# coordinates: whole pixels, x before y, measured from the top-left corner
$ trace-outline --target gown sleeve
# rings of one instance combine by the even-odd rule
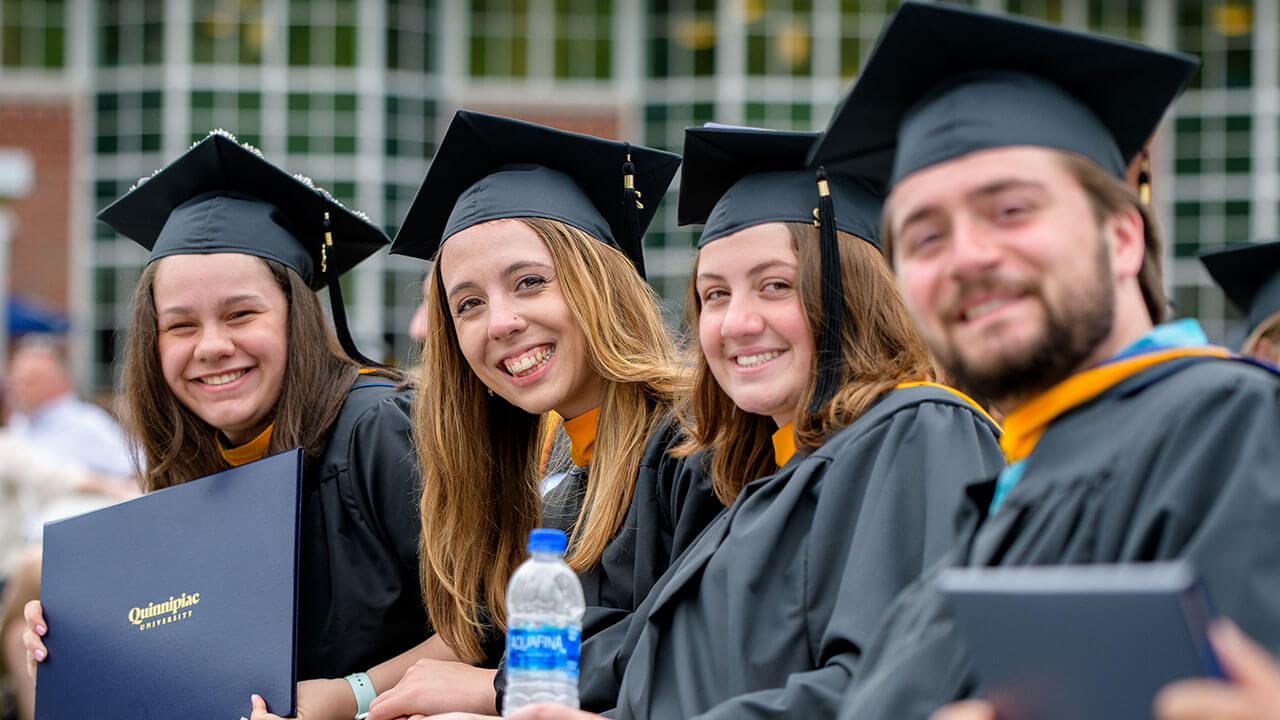
[[[353,489],[359,493],[367,511],[370,525],[386,540],[387,547],[393,548],[397,561],[403,566],[410,566],[416,575],[418,564],[418,545],[421,528],[418,511],[421,490],[416,456],[412,444],[412,424],[407,391],[401,391],[384,398],[360,419],[354,426],[348,447],[348,466]]]

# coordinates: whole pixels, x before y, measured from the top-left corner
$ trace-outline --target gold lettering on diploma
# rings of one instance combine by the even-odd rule
[[[179,596],[171,596],[166,600],[160,603],[150,602],[144,607],[134,607],[129,610],[128,615],[129,622],[142,631],[184,620],[190,618],[193,614],[193,607],[200,603],[200,593],[183,593]]]

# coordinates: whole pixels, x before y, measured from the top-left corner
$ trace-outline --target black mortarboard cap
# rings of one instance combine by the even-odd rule
[[[313,291],[329,286],[334,323],[341,346],[351,358],[365,365],[378,365],[361,354],[350,337],[338,277],[390,242],[385,233],[361,213],[348,210],[304,176],[293,176],[264,159],[258,149],[238,142],[226,131],[213,131],[180,157],[145,180],[97,214],[99,219],[152,252],[147,263],[169,255],[188,254],[242,253],[277,261],[297,272]]]
[[[805,158],[819,134],[721,126],[686,128],[678,213],[679,225],[705,224],[698,247],[739,230],[767,222],[814,222],[819,196],[815,169],[808,166]],[[879,224],[882,200],[856,179],[837,173],[828,174],[837,227],[879,247]]]
[[[1213,278],[1232,302],[1246,314],[1248,326],[1247,333],[1252,333],[1269,317],[1280,310],[1280,241],[1262,243],[1201,253],[1199,257]]]
[[[472,225],[499,218],[538,217],[561,221],[623,251],[644,276],[642,237],[681,161],[675,154],[488,114],[459,110],[454,116],[392,246],[391,252],[430,260],[447,237]]]
[[[1155,130],[1164,113],[1199,64],[1192,56],[1153,49],[1139,44],[1007,16],[998,16],[965,8],[907,0],[894,14],[849,94],[811,155],[813,163],[868,175],[890,187],[912,172],[979,150],[1019,145],[1048,147],[1084,155],[1119,178]]]
[[[180,254],[242,253],[275,260],[297,271],[312,289],[319,289],[389,243],[385,233],[361,214],[348,210],[308,179],[291,175],[264,159],[256,149],[241,144],[225,132],[215,131],[167,166],[145,180],[97,214],[99,219],[152,252],[147,262],[169,255]],[[326,248],[326,232],[331,233],[333,245]]]

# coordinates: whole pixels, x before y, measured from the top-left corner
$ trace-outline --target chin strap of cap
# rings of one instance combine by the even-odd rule
[[[324,240],[321,250],[321,272],[327,279],[331,308],[337,337],[344,352],[353,360],[365,367],[386,367],[382,364],[378,363],[363,355],[356,346],[349,329],[340,284],[340,278],[337,272],[329,272],[327,264],[327,255],[333,244],[330,215],[325,209],[323,222]]]
[[[820,233],[821,279],[821,324],[817,352],[817,376],[807,412],[811,414],[816,413],[834,396],[839,386],[840,376],[844,294],[834,207],[827,175],[822,167],[816,171],[819,201],[815,214]]]

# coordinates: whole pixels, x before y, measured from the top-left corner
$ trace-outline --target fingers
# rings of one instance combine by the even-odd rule
[[[47,634],[47,624],[43,616],[42,604],[37,599],[24,604],[23,614],[26,627],[22,635],[23,643],[27,650],[27,667],[30,677],[34,680],[36,676],[36,669],[37,663],[42,662],[47,658],[47,648],[42,641],[42,637]]]
[[[996,720],[996,714],[994,706],[990,702],[983,700],[968,700],[949,704],[936,711],[930,716],[930,720]]]
[[[47,631],[46,623],[43,614],[42,603],[38,600],[32,600],[25,604],[23,613],[26,624],[34,630],[41,636],[45,635]]]
[[[1215,680],[1198,678],[1178,682],[1167,686],[1158,693],[1153,704],[1154,716],[1160,720],[1263,720],[1267,717],[1254,699],[1240,689]]]
[[[592,720],[600,718],[601,716],[561,705],[549,703],[539,703],[522,708],[514,714],[510,716],[510,720]]]
[[[403,678],[400,683],[390,689],[379,694],[370,704],[367,720],[397,720],[408,716],[413,711],[403,699],[405,693],[402,687]]]
[[[23,632],[23,636],[24,644],[30,655],[37,661],[44,661],[47,656],[47,649],[41,638],[35,631],[28,627]]]
[[[47,649],[40,636],[32,626],[28,625],[23,631],[22,640],[26,650],[27,670],[32,680],[36,680],[37,664],[47,659]]]
[[[283,720],[277,716],[268,712],[265,701],[260,695],[252,694],[251,701],[252,713],[248,719],[242,718],[240,720]],[[298,716],[301,717],[301,711]]]
[[[397,685],[376,697],[371,703],[367,720],[392,720],[424,713],[424,702],[413,689]]]
[[[1220,620],[1214,622],[1209,631],[1211,642],[1227,676],[1237,684],[1255,695],[1255,699],[1263,704],[1278,707],[1280,702],[1280,666],[1268,651],[1250,639],[1230,620]]]

